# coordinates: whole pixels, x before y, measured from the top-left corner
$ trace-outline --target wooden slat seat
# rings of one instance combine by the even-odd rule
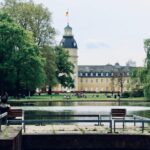
[[[126,114],[126,109],[123,109],[120,108],[116,109],[111,109],[111,119],[121,119],[125,120]],[[124,127],[124,121],[123,123],[123,129]]]
[[[114,118],[119,117],[124,118],[126,115],[126,109],[111,109],[111,117]]]
[[[24,114],[22,109],[10,109],[8,113],[8,118],[12,118],[23,117]]]
[[[8,116],[7,117],[9,123],[9,120],[20,120],[24,121],[24,111],[21,109],[10,109],[8,112]],[[22,122],[22,128],[24,128],[24,122]]]

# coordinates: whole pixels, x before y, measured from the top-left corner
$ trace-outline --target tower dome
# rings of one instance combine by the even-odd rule
[[[77,46],[77,44],[72,33],[72,29],[69,25],[68,23],[67,25],[64,29],[64,33],[63,38],[60,43],[60,47],[61,46],[64,48],[68,48],[75,49],[79,48]]]

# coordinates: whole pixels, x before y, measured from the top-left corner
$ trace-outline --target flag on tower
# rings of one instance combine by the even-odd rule
[[[69,12],[67,10],[66,12],[66,16],[68,16]]]

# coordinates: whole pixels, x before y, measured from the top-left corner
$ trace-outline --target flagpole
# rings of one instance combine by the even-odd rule
[[[69,24],[69,10],[67,10],[66,13],[66,19],[68,26]]]

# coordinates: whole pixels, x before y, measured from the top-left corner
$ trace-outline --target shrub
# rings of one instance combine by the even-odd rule
[[[122,98],[126,98],[130,97],[130,92],[123,92],[121,96]]]
[[[133,97],[144,97],[144,93],[142,89],[134,91],[133,92],[132,90],[130,96]]]

